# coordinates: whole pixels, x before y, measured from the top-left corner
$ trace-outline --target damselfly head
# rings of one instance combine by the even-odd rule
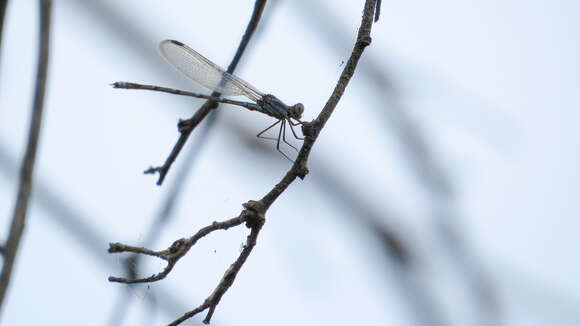
[[[304,110],[304,107],[302,103],[298,103],[290,107],[289,108],[289,116],[295,119],[300,119]]]

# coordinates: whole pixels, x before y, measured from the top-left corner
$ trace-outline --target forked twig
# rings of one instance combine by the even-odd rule
[[[119,243],[110,243],[109,249],[109,253],[132,253],[153,256],[161,259],[167,261],[167,265],[164,270],[156,274],[143,278],[132,279],[120,277],[109,277],[109,281],[128,284],[143,283],[158,281],[166,277],[176,264],[191,248],[198,240],[215,231],[220,230],[226,230],[244,223],[251,231],[241,253],[234,263],[227,269],[218,285],[210,296],[206,298],[203,304],[174,321],[169,325],[176,325],[202,311],[209,308],[209,312],[203,322],[208,324],[214,311],[221,298],[233,283],[234,279],[244,263],[249,256],[256,243],[259,232],[265,221],[264,213],[265,209],[261,203],[256,201],[251,201],[244,204],[245,209],[241,212],[239,216],[222,222],[214,222],[210,225],[200,229],[197,233],[190,237],[177,240],[167,249],[159,251],[154,251],[146,248],[130,246]]]
[[[217,305],[225,293],[233,283],[237,274],[255,246],[258,235],[265,221],[265,213],[272,204],[297,177],[302,179],[308,174],[307,161],[313,146],[325,124],[329,120],[353,75],[364,49],[371,44],[370,34],[377,0],[366,0],[361,24],[353,51],[346,65],[332,94],[317,118],[311,122],[302,124],[302,130],[305,138],[296,160],[283,178],[260,201],[250,201],[244,204],[244,209],[239,216],[223,222],[215,222],[211,225],[201,229],[193,236],[175,241],[169,248],[161,251],[155,251],[145,248],[128,246],[117,243],[110,244],[109,252],[115,253],[126,252],[155,256],[168,262],[166,268],[161,272],[146,278],[134,279],[111,277],[111,281],[126,283],[134,283],[155,281],[166,277],[176,263],[199,239],[216,230],[225,229],[244,223],[251,230],[242,251],[234,263],[229,267],[213,292],[198,306],[174,321],[169,325],[177,325],[203,311],[209,310],[203,322],[209,323]]]

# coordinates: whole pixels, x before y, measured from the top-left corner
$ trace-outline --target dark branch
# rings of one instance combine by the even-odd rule
[[[364,50],[371,42],[370,32],[372,25],[372,20],[375,9],[376,0],[366,0],[362,21],[354,48],[334,90],[324,107],[316,119],[309,123],[305,123],[302,128],[305,136],[305,140],[303,144],[296,160],[291,168],[280,182],[265,196],[261,200],[267,209],[285,189],[293,182],[296,177],[304,178],[308,172],[307,161],[311,150],[322,129],[331,116],[355,71],[359,60]]]
[[[210,296],[206,299],[202,305],[186,313],[181,317],[169,324],[171,326],[177,325],[186,320],[192,317],[198,313],[208,308],[210,308],[203,322],[208,325],[212,316],[223,295],[230,288],[234,281],[237,274],[249,256],[256,244],[257,238],[265,219],[262,215],[259,219],[260,223],[253,226],[241,253],[234,263],[227,269],[218,285]]]
[[[171,271],[179,259],[185,255],[189,250],[198,240],[212,232],[218,230],[226,230],[231,227],[241,224],[247,221],[247,216],[243,213],[238,217],[222,222],[214,222],[210,225],[201,229],[194,235],[189,238],[176,240],[169,248],[161,251],[154,251],[146,248],[130,246],[119,243],[110,243],[108,253],[121,253],[128,252],[152,256],[162,259],[168,262],[166,268],[161,272],[146,278],[131,279],[120,277],[109,277],[109,281],[130,284],[152,282],[165,278],[167,274]]]
[[[1,309],[10,280],[12,269],[20,242],[24,229],[29,199],[32,187],[32,179],[42,120],[43,107],[48,65],[51,10],[52,2],[49,0],[41,0],[40,15],[39,61],[38,62],[35,91],[31,122],[28,138],[28,143],[20,171],[20,179],[18,193],[13,215],[8,239],[4,247],[4,262],[0,278],[0,307]]]
[[[168,262],[166,268],[161,272],[145,278],[131,279],[119,277],[109,277],[109,281],[129,284],[151,282],[157,281],[166,277],[173,268],[179,259],[184,256],[197,241],[214,231],[223,230],[245,223],[251,231],[241,253],[234,263],[227,269],[224,275],[211,295],[205,300],[203,304],[171,323],[171,325],[176,325],[202,311],[209,308],[208,314],[204,320],[204,323],[208,324],[215,309],[222,297],[233,283],[237,274],[249,256],[256,243],[258,235],[265,221],[263,204],[255,201],[251,201],[244,204],[245,208],[239,216],[223,222],[214,222],[210,225],[201,229],[194,235],[189,238],[176,240],[169,248],[161,251],[155,251],[141,247],[135,247],[117,243],[111,243],[109,249],[109,253],[120,253],[127,252],[152,256],[162,259]]]
[[[201,106],[190,119],[184,120],[180,120],[178,124],[178,128],[180,135],[171,152],[162,166],[152,167],[143,172],[149,174],[159,173],[159,178],[156,184],[161,186],[170,168],[184,146],[192,132],[197,126],[213,109],[217,108],[217,103],[209,100]],[[228,73],[233,73],[252,36],[257,28],[267,1],[265,0],[256,0],[252,15],[235,55],[227,69]],[[221,94],[217,92],[213,92],[210,96],[217,97]]]
[[[225,293],[233,283],[237,274],[249,256],[256,243],[260,231],[265,221],[265,213],[271,205],[287,188],[297,177],[304,178],[308,172],[307,161],[312,148],[322,129],[334,111],[356,69],[359,60],[365,48],[370,45],[371,41],[370,33],[377,0],[366,0],[362,21],[354,48],[334,90],[326,104],[316,119],[303,125],[303,132],[306,137],[296,160],[290,169],[278,184],[259,201],[250,201],[244,204],[245,208],[238,217],[219,223],[215,222],[211,225],[200,230],[190,238],[177,240],[171,247],[162,251],[154,251],[145,248],[128,246],[116,243],[110,245],[109,252],[129,252],[154,256],[167,261],[168,265],[163,271],[147,278],[131,279],[110,277],[109,280],[124,283],[131,283],[155,281],[166,277],[179,259],[202,237],[216,230],[224,229],[244,223],[251,230],[243,249],[236,261],[229,267],[213,292],[202,304],[174,321],[169,325],[177,325],[186,320],[207,309],[208,313],[202,322],[209,323],[217,305]]]

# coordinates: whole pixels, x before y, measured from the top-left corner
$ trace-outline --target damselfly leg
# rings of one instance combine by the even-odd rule
[[[285,143],[287,143],[285,140],[285,134],[283,137],[283,129],[285,132],[285,121],[281,119],[282,123],[279,130],[279,135],[278,135],[276,148],[278,152],[280,152],[283,156],[289,160],[289,161],[294,162],[294,160],[293,160],[287,156],[284,152],[281,151],[280,146],[280,139],[283,138]]]
[[[293,118],[297,121],[296,122],[292,122],[292,120],[290,119],[288,119],[289,123],[294,126],[301,125],[302,125],[305,123],[300,120],[295,118]]]
[[[285,143],[294,149],[295,149],[296,152],[298,152],[298,149],[294,146],[286,141],[285,137],[286,131],[286,121],[282,121],[282,127],[280,128],[283,128],[282,137],[282,138],[284,142]],[[290,128],[292,128],[291,126]]]
[[[292,148],[298,153],[298,148],[293,145],[286,140],[286,119],[280,119],[257,134],[258,139],[259,138],[276,141],[277,146],[276,147],[277,151],[281,153],[284,156],[291,161],[294,161],[289,158],[286,154],[281,151],[280,146],[280,141],[281,141]],[[278,137],[273,137],[263,136],[263,134],[274,127],[279,124],[280,123],[279,131],[278,133]],[[304,139],[299,137],[298,136],[292,126],[292,121],[288,120],[291,130],[293,134],[296,139]]]
[[[294,126],[305,124],[301,121],[299,120],[296,120],[299,122],[293,123],[289,118],[289,126],[295,138],[299,140],[304,140],[304,137],[299,137],[295,131],[293,127]]]
[[[266,137],[261,135],[272,128],[282,121],[283,120],[277,120],[277,121],[263,130],[259,133],[258,133],[256,137],[259,138],[271,140],[276,140],[278,139],[271,137]]]
[[[280,119],[265,129],[258,133],[256,137],[269,140],[274,140],[279,142],[280,138],[281,137],[284,143],[285,143],[291,147],[296,151],[298,152],[298,149],[293,145],[287,141],[285,137],[286,133],[286,120]],[[276,126],[276,125],[281,122],[279,133],[279,135],[277,138],[265,136],[262,136],[265,132]],[[302,140],[305,138],[298,137],[296,133],[292,127],[292,123],[289,119],[289,122],[290,128],[293,134],[296,139]]]

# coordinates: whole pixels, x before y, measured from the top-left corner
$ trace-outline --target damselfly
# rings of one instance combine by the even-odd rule
[[[224,95],[243,95],[255,103],[232,100],[222,97],[215,97],[208,95],[151,85],[144,85],[125,82],[117,82],[113,84],[114,87],[131,89],[133,88],[153,90],[207,99],[217,102],[235,105],[254,111],[261,112],[278,120],[256,135],[260,138],[277,140],[276,149],[291,161],[288,156],[280,150],[280,140],[296,150],[298,149],[286,141],[286,121],[295,138],[300,140],[304,138],[298,136],[293,127],[304,123],[300,120],[304,109],[304,105],[300,103],[290,106],[286,105],[274,95],[262,93],[244,80],[229,73],[200,54],[182,43],[174,40],[165,40],[160,43],[159,49],[163,58],[178,71],[207,89],[218,92]],[[262,134],[279,124],[280,127],[277,138],[266,137]]]

